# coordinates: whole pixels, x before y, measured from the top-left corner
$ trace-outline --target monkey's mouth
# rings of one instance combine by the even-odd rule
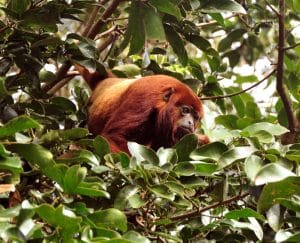
[[[176,140],[177,138],[178,140],[182,138],[184,136],[188,134],[194,133],[194,130],[192,128],[183,126],[181,126],[177,128],[175,136],[176,136]]]

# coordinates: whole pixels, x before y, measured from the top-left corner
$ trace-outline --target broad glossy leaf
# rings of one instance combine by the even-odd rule
[[[256,175],[255,180],[255,184],[257,185],[261,185],[273,182],[275,182],[283,180],[288,177],[293,176],[295,176],[295,174],[289,170],[278,164],[272,163],[264,166],[260,169]]]
[[[293,195],[298,194],[300,193],[300,177],[292,176],[293,177],[288,177],[283,180],[272,183],[269,183],[265,185],[261,194],[259,198],[257,207],[259,212],[262,213],[266,211],[272,206],[277,203],[276,199],[279,198],[284,198],[288,199],[289,198]]]
[[[188,56],[185,48],[184,43],[182,39],[172,26],[168,25],[164,25],[166,36],[166,37],[172,48],[174,52],[178,57],[181,64],[185,66],[187,65],[188,61]]]
[[[23,1],[17,0],[9,0],[8,3],[7,8],[19,14],[21,14],[30,8],[31,4],[31,0],[21,0]]]
[[[89,132],[87,129],[81,128],[71,128],[73,129],[62,130],[64,131],[59,131],[60,136],[64,139],[67,140],[76,140],[88,136]]]
[[[262,159],[256,155],[252,155],[246,159],[244,164],[245,172],[247,176],[250,180],[253,184],[254,183],[257,173],[259,172],[263,165],[264,164]]]
[[[24,115],[20,116],[19,116],[11,120],[7,123],[4,126],[0,127],[0,138],[8,136],[13,135],[18,132],[33,128],[41,128],[41,124],[40,124],[35,120],[28,116]]]
[[[194,162],[196,163],[191,163],[194,165],[197,175],[205,176],[209,176],[213,174],[213,173],[217,171],[218,165],[214,163],[198,162]]]
[[[239,84],[248,83],[254,83],[258,82],[258,80],[257,76],[253,75],[243,76],[240,76],[240,75],[236,77],[235,82],[235,83]]]
[[[225,38],[221,40],[218,46],[218,50],[221,52],[223,52],[230,48],[233,42],[238,41],[239,41],[242,36],[247,32],[245,29],[236,29],[234,30],[228,34]]]
[[[158,0],[149,0],[149,3],[156,8],[161,12],[169,14],[175,16],[179,21],[182,18],[180,10],[176,5],[171,2],[173,1],[165,0],[164,1]]]
[[[113,208],[109,209],[101,210],[95,212],[92,214],[88,215],[88,218],[94,223],[98,226],[103,227],[116,228],[123,232],[127,232],[127,219],[123,212]]]
[[[178,163],[177,163],[174,169],[174,171],[177,175],[182,176],[190,176],[195,174],[195,168],[193,164],[189,162],[180,162]]]
[[[289,131],[289,130],[284,127],[281,126],[277,124],[275,124],[264,122],[260,122],[262,123],[256,123],[249,126],[244,129],[243,128],[243,132],[247,132],[250,136],[258,131],[265,131],[273,135],[274,136],[278,136],[283,134]]]
[[[145,32],[143,20],[143,6],[141,3],[137,2],[132,2],[130,12],[128,27],[131,33],[130,43],[129,54],[130,55],[139,53],[142,49],[145,43]]]
[[[53,207],[48,204],[43,204],[39,206],[35,209],[37,213],[43,220],[51,225],[58,227],[62,230],[64,239],[65,238],[69,238],[79,230],[79,225],[82,220],[80,217],[76,217],[76,215],[71,211],[63,206],[60,206],[56,208]]]
[[[234,115],[221,115],[217,117],[216,116],[215,121],[216,123],[222,125],[227,128],[230,129],[237,129],[237,123],[238,117]]]
[[[224,221],[233,227],[235,230],[235,228],[248,229],[254,232],[256,236],[259,240],[262,240],[263,236],[263,232],[262,228],[259,223],[254,219],[256,218],[249,218],[250,223],[246,222],[241,222],[234,220],[231,219],[227,221]]]
[[[6,170],[16,174],[23,172],[23,170],[22,163],[19,157],[4,157],[0,156],[0,170]]]
[[[290,160],[295,161],[299,163],[300,163],[300,150],[290,150],[286,153],[285,157]]]
[[[178,158],[178,160],[179,162],[189,160],[189,157],[191,153],[197,146],[198,142],[198,138],[194,134],[190,134],[185,136],[175,145],[174,149],[175,148]]]
[[[127,209],[126,208],[128,204],[128,199],[132,196],[138,193],[139,189],[137,186],[131,185],[130,185],[123,187],[118,193],[118,194],[115,199],[114,204],[114,208],[121,210]]]
[[[164,41],[165,39],[165,34],[164,29],[161,18],[160,17],[157,12],[156,13],[152,7],[145,7],[144,12],[144,20],[143,18],[144,23],[145,31],[147,39],[151,39],[155,40]]]
[[[79,165],[75,165],[67,169],[64,179],[64,183],[63,187],[66,192],[67,193],[71,193],[76,189],[80,182],[82,182],[86,176],[87,172],[87,169],[84,167],[80,167]]]
[[[249,146],[244,146],[240,147],[236,147],[233,149],[227,151],[223,154],[218,163],[220,169],[224,168],[241,159],[243,159],[249,157],[255,150],[253,147]]]
[[[228,219],[233,219],[237,220],[245,218],[253,217],[258,219],[262,221],[265,221],[265,217],[257,212],[250,208],[242,208],[244,209],[239,209],[230,211],[227,213],[226,213],[224,217]]]
[[[153,164],[154,165],[159,165],[159,159],[155,152],[151,149],[145,146],[137,144],[138,143],[132,142],[128,142],[128,148],[131,155],[135,157],[139,162],[143,161],[147,161]]]
[[[110,153],[110,149],[109,144],[105,138],[101,136],[98,136],[94,139],[93,144],[97,154],[100,158],[100,160],[103,160],[105,155],[109,153]]]
[[[293,0],[293,6],[295,10],[299,13],[300,13],[300,2],[297,0]]]
[[[275,199],[275,201],[285,207],[298,213],[300,212],[300,204],[299,200],[293,200],[293,199],[291,200],[283,198],[279,198]]]
[[[123,238],[127,239],[131,242],[148,243],[150,243],[150,240],[140,234],[135,231],[130,231],[126,232],[123,236]]]
[[[204,1],[204,4],[201,5],[201,11],[207,12],[210,13],[221,13],[229,11],[230,12],[234,12],[243,14],[247,14],[247,13],[243,7],[239,4],[236,2],[232,0],[214,0],[210,1]]]
[[[81,162],[85,162],[91,165],[91,166],[100,164],[97,158],[91,151],[87,150],[75,150],[68,152],[68,153],[65,157],[59,158],[56,159],[57,162],[62,163],[71,163],[76,162],[80,163]]]
[[[159,161],[160,161],[159,165],[162,166],[169,163],[172,164],[176,164],[178,160],[178,157],[176,152],[175,149],[170,148],[164,149],[162,148],[157,151],[157,156],[159,157]]]
[[[278,204],[274,204],[266,213],[267,221],[270,227],[276,232],[280,229],[281,221],[281,214],[280,205]]]
[[[220,142],[213,142],[200,147],[201,148],[198,148],[191,153],[190,156],[193,160],[197,160],[210,159],[217,161],[222,155],[222,154],[228,150],[228,147],[224,144]]]
[[[260,110],[258,106],[255,102],[247,102],[246,107],[246,113],[247,117],[251,118],[255,120],[256,120],[260,119],[262,115],[261,114]]]
[[[175,194],[172,192],[170,190],[167,186],[163,185],[156,185],[149,188],[157,197],[159,197],[167,199],[171,201],[173,201],[175,197]]]
[[[75,188],[73,189],[72,194],[78,194],[93,197],[104,197],[108,199],[110,198],[110,194],[104,190],[103,189],[103,185],[99,182],[89,182],[83,181],[79,183],[79,185]]]

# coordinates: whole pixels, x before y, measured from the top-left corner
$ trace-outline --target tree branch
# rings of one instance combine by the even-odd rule
[[[300,45],[300,42],[295,44],[291,46],[289,46],[284,48],[285,51],[296,48],[296,47]]]
[[[296,122],[297,124],[295,117],[293,113],[291,101],[287,95],[284,85],[283,77],[284,69],[284,60],[285,46],[284,48],[285,40],[285,1],[283,0],[279,0],[279,11],[278,20],[279,24],[278,43],[277,71],[276,82],[276,89],[278,93],[282,100],[284,106],[288,121],[288,127],[290,131],[292,134],[296,132]]]
[[[111,16],[118,6],[123,0],[113,0],[106,10],[104,12],[102,16],[92,27],[89,31],[87,35],[89,38],[94,39],[95,37],[106,22],[107,19]]]
[[[264,78],[253,85],[243,90],[233,93],[225,95],[216,96],[202,97],[201,96],[200,100],[213,100],[227,98],[239,95],[240,94],[244,93],[248,91],[257,86],[266,80],[273,75],[276,71],[276,69],[273,69],[270,73],[265,76]]]
[[[228,204],[232,203],[232,202],[240,200],[248,196],[249,194],[249,192],[243,194],[235,196],[226,200],[215,203],[211,205],[207,206],[203,208],[192,210],[186,213],[179,215],[171,217],[169,218],[173,221],[176,221],[185,219],[189,218],[188,219],[196,217],[199,217],[202,212]]]

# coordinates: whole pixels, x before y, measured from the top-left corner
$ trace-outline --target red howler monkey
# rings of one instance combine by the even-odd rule
[[[187,134],[194,133],[203,115],[203,109],[202,104],[199,99],[190,88],[178,80],[172,77],[164,75],[156,75],[148,76],[136,79],[130,79],[118,78],[109,73],[108,77],[102,80],[98,73],[91,73],[86,69],[77,65],[77,69],[88,83],[93,91],[90,100],[90,104],[88,120],[88,126],[90,131],[95,134],[101,135],[107,139],[113,152],[123,151],[129,153],[127,146],[127,141],[132,141],[149,146],[155,150],[161,147],[172,147],[182,137]],[[198,135],[199,144],[204,144],[209,142],[208,136],[203,135]]]

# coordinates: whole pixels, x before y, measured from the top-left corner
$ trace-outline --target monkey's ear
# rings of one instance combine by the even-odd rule
[[[168,102],[171,96],[175,91],[176,90],[172,87],[170,88],[164,92],[163,99],[165,102]]]

